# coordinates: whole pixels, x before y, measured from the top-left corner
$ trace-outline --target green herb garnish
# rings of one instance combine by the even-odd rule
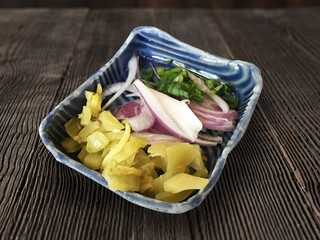
[[[169,68],[167,69],[163,67],[159,67],[154,70],[160,79],[157,79],[157,90],[168,95],[183,99],[187,99],[194,100],[199,102],[203,101],[204,92],[200,90],[190,78],[187,71],[180,67]],[[235,109],[237,105],[237,101],[229,86],[225,83],[218,79],[204,79],[204,83],[210,90],[211,94],[216,94],[223,98],[228,104],[231,109]],[[152,84],[148,81],[154,76],[152,70],[146,69],[140,72],[142,77],[147,80],[146,85],[152,88]]]
[[[141,78],[146,80],[148,81],[152,79],[153,75],[153,71],[150,69],[144,69],[140,71]]]

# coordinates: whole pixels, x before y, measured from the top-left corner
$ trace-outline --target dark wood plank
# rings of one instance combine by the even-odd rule
[[[215,23],[213,22],[210,14],[211,10],[200,10],[176,9],[174,10],[159,10],[155,11],[154,15],[155,21],[155,26],[165,31],[179,39],[193,46],[216,55],[227,57],[230,55],[224,44],[221,40],[220,32],[216,28]]]
[[[256,14],[259,20],[271,25],[269,28],[270,33],[274,36],[274,40],[278,42],[278,44],[284,46],[282,47],[290,59],[296,63],[297,67],[307,75],[315,87],[319,90],[320,85],[317,77],[319,73],[318,66],[320,59],[320,44],[318,39],[320,38],[319,25],[320,17],[318,8],[311,8],[307,9],[301,9],[286,11],[280,10],[282,9],[271,11],[256,11]],[[274,29],[280,29],[277,31]]]
[[[7,238],[15,236],[22,238],[33,238],[40,237],[42,231],[38,231],[46,215],[41,215],[47,207],[51,208],[47,204],[53,196],[51,192],[47,192],[48,179],[55,180],[50,182],[54,187],[56,179],[52,173],[52,161],[47,161],[48,152],[43,148],[39,148],[40,141],[37,129],[41,120],[49,111],[52,107],[55,96],[60,84],[64,77],[73,54],[73,50],[85,18],[87,10],[70,10],[66,11],[46,10],[17,10],[11,11],[1,10],[0,16],[1,36],[5,47],[1,47],[1,70],[0,75],[1,83],[0,88],[1,94],[0,141],[1,145],[0,188],[0,207],[1,211],[0,218],[0,230],[2,237]]]
[[[284,181],[282,191],[288,195],[293,194],[286,204],[294,206],[298,199],[302,202],[289,213],[301,217],[302,222],[311,221],[298,229],[304,234],[310,234],[311,238],[315,232],[319,237],[319,188],[319,148],[320,144],[319,139],[319,102],[320,98],[319,91],[319,81],[313,81],[319,77],[319,70],[309,71],[307,75],[301,66],[307,66],[307,62],[314,66],[317,56],[312,56],[312,52],[317,50],[312,49],[306,54],[301,51],[294,55],[297,46],[301,47],[301,43],[295,38],[290,37],[290,42],[284,35],[294,36],[298,32],[294,21],[307,23],[300,13],[299,21],[292,18],[289,28],[283,29],[262,19],[263,15],[268,14],[272,16],[272,12],[256,11],[252,14],[248,11],[234,13],[219,12],[216,19],[225,40],[233,53],[233,57],[255,62],[262,69],[264,78],[264,90],[260,100],[259,107],[264,118],[264,122],[269,126],[269,131],[277,144],[282,155],[282,170],[290,170],[289,178]],[[313,39],[305,35],[303,42],[306,46],[311,45],[315,38],[319,39],[319,35]],[[306,19],[316,18],[311,11]],[[296,222],[290,226],[293,230],[300,223]],[[295,187],[289,183],[291,179],[295,182]],[[285,20],[286,11],[282,14]],[[287,190],[290,185],[293,189]],[[255,47],[247,47],[253,44]],[[313,32],[310,36],[315,36]]]
[[[186,1],[178,0],[173,1],[167,0],[156,0],[152,1],[146,0],[138,0],[134,1],[130,0],[114,1],[92,0],[40,0],[2,0],[0,3],[0,7],[12,8],[33,7],[68,8],[72,7],[107,8],[128,8],[132,7],[137,8],[212,8],[216,9],[227,8],[273,8],[296,7],[319,6],[319,1],[315,0],[261,0],[257,1],[251,0],[243,0],[239,1],[235,0],[190,0]]]

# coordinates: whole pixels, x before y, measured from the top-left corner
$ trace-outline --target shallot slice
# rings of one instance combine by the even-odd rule
[[[140,132],[140,131],[144,131],[150,128],[155,122],[156,121],[152,114],[148,108],[145,104],[141,104],[135,101],[132,101],[122,106],[116,111],[115,116],[116,118],[121,119],[125,119],[130,125],[133,131]]]
[[[148,144],[153,144],[163,142],[184,142],[183,140],[177,137],[170,135],[162,134],[147,132],[135,132],[130,135],[137,137],[146,138],[148,142]]]
[[[126,82],[118,82],[110,84],[105,87],[104,87],[103,91],[101,95],[101,98],[104,99],[104,98],[113,94],[117,92],[122,88],[125,83]]]
[[[227,113],[229,110],[230,109],[228,104],[219,96],[216,94],[212,94],[210,90],[205,84],[203,80],[195,76],[195,75],[188,71],[188,75],[198,88],[209,96],[214,101],[217,103],[224,113]]]
[[[138,79],[134,81],[134,84],[154,117],[156,118],[158,122],[172,134],[178,137],[192,142],[195,141],[198,135],[202,128],[202,124],[198,118],[194,114],[190,109],[186,103],[177,100],[169,96],[157,91],[147,87]]]
[[[121,87],[116,93],[101,109],[101,111],[105,110],[111,104],[129,87],[135,78],[136,75],[138,70],[138,57],[135,56],[135,55],[129,60],[128,65],[129,71],[128,76],[126,80],[124,85],[121,86]]]
[[[211,141],[219,143],[222,143],[223,139],[221,136],[213,136],[209,134],[203,133],[199,133],[198,135],[198,139],[202,139],[204,140]]]

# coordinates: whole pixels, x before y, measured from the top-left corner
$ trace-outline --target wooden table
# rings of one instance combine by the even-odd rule
[[[0,10],[0,235],[2,239],[205,239],[320,239],[320,34],[320,8],[305,9],[275,10],[170,10],[134,9],[128,10],[50,9],[32,9]],[[172,215],[155,212],[129,203],[108,190],[56,161],[41,142],[38,133],[38,127],[41,121],[52,109],[113,56],[133,28],[141,25],[151,25],[161,28],[179,39],[216,55],[253,62],[262,70],[264,89],[245,136],[230,155],[219,181],[207,198],[198,208],[181,215]]]

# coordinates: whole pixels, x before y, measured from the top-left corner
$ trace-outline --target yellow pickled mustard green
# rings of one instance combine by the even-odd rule
[[[94,94],[91,98],[88,104],[86,105],[90,108],[92,116],[97,117],[98,117],[101,109],[101,105],[102,101],[100,96],[96,94]]]
[[[73,139],[74,138],[69,137],[67,138],[65,138],[61,143],[62,147],[66,150],[67,153],[70,153],[75,152],[81,149],[81,148],[80,144]]]
[[[168,142],[163,142],[159,143],[153,144],[148,148],[148,153],[149,153],[151,157],[155,157],[160,156],[158,157],[166,158],[167,156],[167,148],[170,146],[174,145],[176,143]]]
[[[121,131],[117,132],[105,132],[104,134],[109,141],[119,141],[122,137],[124,133],[124,131]]]
[[[208,183],[208,179],[190,175],[191,174],[182,173],[180,173],[173,176],[164,182],[164,191],[171,193],[177,193],[186,190],[191,190],[195,189],[202,190]]]
[[[102,154],[96,153],[88,153],[84,158],[84,159],[83,163],[88,167],[93,170],[97,170],[100,169],[101,164],[103,159],[101,155]]]
[[[85,96],[88,103],[91,99],[91,98],[94,94],[94,92],[89,91],[85,91]]]
[[[104,172],[102,172],[102,176],[105,178],[108,183],[110,190],[114,191],[118,190],[123,191],[139,191],[140,187],[140,176],[134,175],[111,175],[107,174],[104,170]]]
[[[81,125],[86,125],[90,123],[90,120],[92,116],[91,111],[91,109],[87,106],[83,106],[82,114],[81,112],[78,116],[78,117],[80,120]]]
[[[77,156],[79,160],[83,163],[84,163],[84,159],[87,155],[88,153],[85,147],[83,147]]]
[[[171,203],[175,203],[180,202],[184,200],[192,194],[192,190],[185,190],[187,191],[182,191],[178,193],[172,194],[174,193],[164,192],[159,193],[154,197],[158,200]]]
[[[191,157],[193,154],[194,149],[192,145],[188,143],[181,143],[170,146],[168,146],[166,150],[167,158],[167,171],[173,170],[176,169],[183,167],[185,168],[192,162],[193,158]]]
[[[87,137],[87,143],[86,150],[90,153],[95,153],[101,151],[107,145],[109,141],[102,132],[97,131],[91,134]]]
[[[73,118],[67,122],[64,126],[66,131],[70,137],[74,137],[74,136],[78,135],[78,134],[82,128],[81,123],[80,125],[80,120],[77,118]]]
[[[140,193],[144,193],[147,190],[153,191],[154,187],[154,180],[152,176],[145,176],[141,178],[140,179],[140,187],[139,191]]]
[[[81,143],[82,142],[86,142],[88,136],[93,133],[99,129],[99,122],[95,121],[96,122],[91,122],[87,125],[81,129],[77,136],[74,136],[74,139]]]
[[[102,170],[105,167],[108,162],[108,160],[112,158],[115,155],[121,151],[125,146],[128,141],[130,136],[131,128],[129,124],[125,121],[123,121],[125,125],[125,131],[123,135],[119,141],[119,142],[107,155],[104,159],[102,165]]]
[[[134,175],[141,176],[143,172],[141,169],[138,169],[134,167],[131,167],[123,165],[118,165],[118,166],[108,169],[108,174],[111,175]]]
[[[110,111],[104,111],[100,113],[98,118],[101,122],[103,127],[106,131],[119,131],[123,129],[124,127],[112,114]]]
[[[196,190],[202,189],[209,183],[207,178],[208,172],[203,161],[205,158],[202,154],[200,146],[187,143],[159,143],[148,145],[147,139],[131,136],[131,126],[125,121],[119,122],[110,111],[101,111],[102,98],[101,100],[102,86],[98,84],[96,92],[86,91],[84,92],[87,102],[78,117],[70,119],[64,126],[67,133],[70,137],[64,139],[61,144],[67,153],[78,152],[77,156],[80,161],[89,168],[93,170],[100,171],[102,175],[106,180],[110,189],[114,191],[130,191],[139,192],[144,195],[162,201],[173,203],[182,201],[189,197]]]
[[[118,145],[119,141],[113,141],[109,139],[107,140],[109,140],[109,144],[103,149],[102,153],[102,157],[105,158],[110,151]]]

